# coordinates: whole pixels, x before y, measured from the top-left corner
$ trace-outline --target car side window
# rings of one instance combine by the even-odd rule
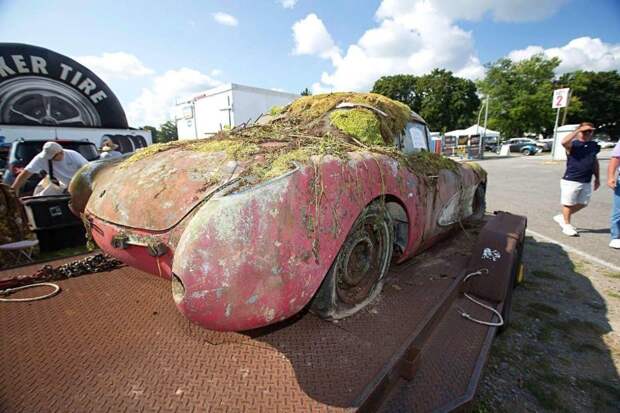
[[[424,150],[428,150],[428,140],[425,124],[415,122],[411,122],[406,125],[404,133],[403,145],[402,149],[405,154],[410,154]]]

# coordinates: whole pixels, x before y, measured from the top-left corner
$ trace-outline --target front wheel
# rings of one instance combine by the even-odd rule
[[[529,149],[523,149],[522,152],[523,155],[528,156],[532,154],[532,151]]]
[[[394,235],[392,220],[384,202],[375,201],[365,208],[355,222],[311,304],[310,310],[322,318],[331,320],[344,318],[353,314],[362,309],[378,295],[382,288],[384,276],[388,271],[393,250]]]

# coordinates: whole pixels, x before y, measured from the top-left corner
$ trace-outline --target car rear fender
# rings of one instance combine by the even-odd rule
[[[422,212],[414,188],[417,181],[406,184],[406,179],[416,181],[413,175],[405,176],[394,160],[359,154],[355,159],[344,161],[334,158],[325,158],[314,166],[307,166],[254,188],[226,196],[215,196],[202,206],[191,219],[179,241],[173,262],[172,272],[183,288],[176,288],[175,300],[180,310],[191,320],[207,328],[221,330],[241,330],[259,327],[287,318],[298,312],[308,303],[319,287],[358,215],[372,200],[387,194],[400,200],[405,207],[409,219],[415,221]],[[410,231],[409,244],[413,245],[421,236],[421,231]]]

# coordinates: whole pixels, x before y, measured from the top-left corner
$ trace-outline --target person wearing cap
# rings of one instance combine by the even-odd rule
[[[44,144],[41,152],[35,156],[16,178],[12,186],[18,196],[20,190],[29,178],[34,174],[44,171],[49,175],[53,175],[52,177],[67,188],[74,174],[84,165],[88,162],[81,154],[73,150],[65,149],[57,142],[49,141]],[[52,173],[50,174],[50,166],[51,164]]]
[[[102,143],[100,159],[107,159],[109,160],[121,157],[123,155],[117,150],[119,146],[109,139],[105,139]]]
[[[601,149],[598,143],[592,140],[595,128],[592,123],[582,122],[577,129],[563,138],[561,142],[565,149],[567,154],[566,170],[561,181],[561,195],[562,213],[552,217],[560,226],[564,234],[568,236],[577,236],[578,232],[571,222],[571,216],[587,206],[591,197],[593,187],[595,191],[600,187],[599,164],[597,156]],[[592,176],[594,176],[594,184],[592,185]]]
[[[620,170],[620,140],[615,146],[612,152],[608,167],[607,176],[607,181],[608,185],[613,191],[613,202],[610,226],[611,239],[609,245],[609,247],[616,249],[620,249],[620,185],[618,181],[618,174]]]

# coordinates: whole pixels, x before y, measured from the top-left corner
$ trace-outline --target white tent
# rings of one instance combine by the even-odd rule
[[[466,129],[456,130],[444,133],[447,136],[463,136],[478,135],[482,136],[485,135],[488,137],[499,137],[500,133],[496,131],[491,130],[487,128],[485,134],[485,127],[475,124],[470,127]]]

